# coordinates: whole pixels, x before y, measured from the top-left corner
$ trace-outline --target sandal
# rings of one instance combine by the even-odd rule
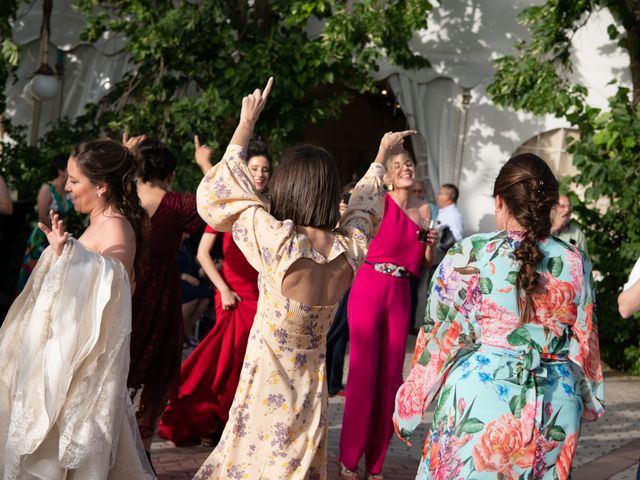
[[[384,480],[384,475],[381,473],[373,474],[375,473],[367,473],[366,476],[366,480]]]
[[[340,467],[339,478],[347,480],[358,480],[358,476],[357,471],[348,469],[341,461],[340,463]]]

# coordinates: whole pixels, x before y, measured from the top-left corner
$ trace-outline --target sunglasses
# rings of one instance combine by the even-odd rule
[[[342,201],[346,204],[348,204],[351,196],[351,193],[349,192],[343,192],[342,195]]]

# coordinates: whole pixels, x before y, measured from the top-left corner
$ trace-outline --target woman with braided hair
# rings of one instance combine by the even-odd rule
[[[569,477],[582,421],[593,421],[604,414],[603,381],[599,355],[597,324],[594,312],[590,261],[573,246],[550,235],[550,212],[558,198],[558,182],[545,162],[531,153],[513,157],[502,167],[494,185],[497,231],[468,237],[454,245],[438,268],[432,284],[424,326],[418,337],[412,371],[397,393],[394,420],[396,434],[407,443],[430,403],[438,396],[438,403],[417,475],[418,479],[444,478],[505,479],[565,479]]]

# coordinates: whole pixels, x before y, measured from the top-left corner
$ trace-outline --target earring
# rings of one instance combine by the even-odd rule
[[[97,193],[98,198],[101,198],[102,197],[102,193],[100,192]]]
[[[393,191],[394,189],[394,187],[392,183],[388,185],[387,188],[388,191]]]

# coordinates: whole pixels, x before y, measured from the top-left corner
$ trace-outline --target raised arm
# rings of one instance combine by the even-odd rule
[[[198,213],[215,231],[224,232],[231,231],[233,226],[234,240],[249,262],[256,270],[261,271],[265,263],[273,262],[276,257],[268,252],[278,251],[295,233],[292,222],[281,222],[270,215],[266,206],[256,191],[253,178],[245,161],[247,146],[256,122],[269,94],[273,80],[269,79],[264,92],[257,90],[243,99],[239,123],[221,162],[208,171],[198,187],[197,195]]]
[[[247,168],[243,168],[247,147],[256,123],[269,95],[273,82],[270,77],[263,93],[258,88],[251,94],[243,98],[239,122],[221,162],[206,173],[197,190],[198,211],[203,219],[216,231],[230,231],[233,224],[241,212],[252,206],[264,206],[256,192],[252,177]],[[196,135],[194,139],[196,146],[196,161],[203,169],[206,165],[206,156]],[[201,151],[198,157],[199,147]]]
[[[239,123],[233,135],[230,144],[238,145],[245,151],[246,151],[256,123],[265,105],[271,90],[274,78],[270,77],[263,91],[257,89],[251,94],[243,98]]]
[[[357,183],[351,196],[347,209],[343,215],[340,224],[341,229],[354,239],[354,250],[352,255],[357,265],[364,261],[369,244],[377,232],[384,212],[384,186],[383,177],[386,171],[385,164],[389,158],[402,150],[404,139],[408,136],[413,135],[418,132],[412,130],[400,132],[388,132],[382,137],[377,155],[375,159],[362,179]]]

